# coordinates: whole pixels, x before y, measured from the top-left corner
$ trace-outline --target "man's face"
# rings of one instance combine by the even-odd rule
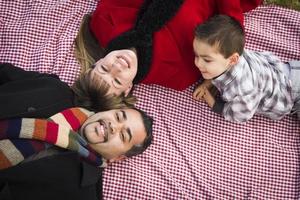
[[[86,120],[81,129],[81,133],[86,139],[90,144],[92,148],[104,158],[110,160],[118,159],[123,155],[135,145],[142,144],[146,137],[146,133],[142,118],[140,113],[133,109],[117,109],[103,112],[99,112],[93,115]]]
[[[193,47],[195,55],[195,61],[194,59],[195,64],[200,71],[204,79],[212,79],[220,75],[224,72],[230,68],[230,64],[231,62],[230,58],[224,58],[224,56],[220,53],[219,52],[217,48],[208,44],[207,43],[197,39],[194,39],[193,43]]]
[[[130,50],[115,50],[106,55],[106,56],[95,63],[95,67],[92,71],[92,76],[100,76],[110,87],[109,92],[114,94],[119,95],[124,92],[126,96],[131,90],[133,84],[133,80],[137,73],[137,57],[134,51]]]

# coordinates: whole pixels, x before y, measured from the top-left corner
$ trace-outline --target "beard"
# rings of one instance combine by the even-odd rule
[[[91,122],[87,124],[83,127],[82,128],[80,132],[80,135],[90,144],[97,144],[104,143],[108,141],[108,134],[107,130],[103,130],[104,132],[103,137],[103,141],[96,142],[92,142],[89,136],[87,135],[89,134],[87,129],[88,125],[93,124],[91,123],[95,123],[96,122]],[[99,132],[97,129],[97,127],[94,127],[95,130],[94,131],[92,134],[96,134],[98,137],[100,133]],[[100,121],[96,121],[102,126],[104,126],[103,123],[105,123],[101,120],[98,120]]]

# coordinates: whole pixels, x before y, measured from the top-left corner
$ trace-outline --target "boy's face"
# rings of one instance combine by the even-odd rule
[[[203,78],[206,79],[212,79],[220,75],[231,67],[231,57],[227,58],[227,59],[220,53],[219,52],[217,47],[213,46],[210,45],[205,42],[195,38],[193,41],[193,47],[195,55],[195,61],[194,59],[195,64],[202,74]]]
[[[142,144],[146,137],[146,132],[144,124],[140,113],[133,109],[117,109],[97,113],[89,117],[84,123],[81,128],[81,133],[90,144],[93,149],[103,157],[111,161],[118,159],[122,156],[135,145]]]

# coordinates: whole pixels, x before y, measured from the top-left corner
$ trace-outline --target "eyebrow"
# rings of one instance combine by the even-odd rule
[[[199,54],[195,51],[194,50],[194,55],[206,58],[213,58],[211,56],[204,54]]]
[[[127,134],[128,132],[129,138],[129,143],[131,141],[132,137],[132,133],[130,129],[128,127],[126,130]],[[121,110],[124,120],[127,120],[127,116],[125,111],[123,110]]]
[[[212,57],[208,55],[204,54],[199,54],[201,55],[197,55],[204,58],[210,58],[211,60]]]

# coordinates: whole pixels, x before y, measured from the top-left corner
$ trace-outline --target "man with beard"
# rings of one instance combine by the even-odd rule
[[[102,184],[101,173],[101,168],[88,161],[91,157],[85,158],[80,154],[84,148],[87,152],[92,153],[109,163],[142,153],[150,145],[152,138],[152,120],[142,111],[135,108],[122,108],[93,113],[84,109],[70,108],[77,105],[73,103],[73,91],[53,75],[39,74],[35,72],[26,72],[6,63],[0,70],[0,99],[5,99],[7,94],[13,101],[5,103],[10,107],[24,105],[26,113],[17,111],[13,113],[6,112],[7,118],[1,116],[0,127],[0,165],[5,162],[12,165],[0,170],[0,199],[97,199],[101,199],[101,188]],[[30,131],[43,135],[52,134],[57,134],[57,141],[66,138],[70,140],[74,137],[61,137],[63,131],[62,127],[71,127],[67,134],[80,133],[79,142],[75,139],[71,144],[76,143],[79,147],[77,152],[69,151],[69,146],[65,148],[54,142],[49,145],[49,137],[36,137]],[[69,103],[51,107],[47,104],[48,102],[59,103],[64,99],[70,99]],[[30,99],[25,99],[23,95],[30,91]],[[32,138],[26,139],[21,137],[24,132]],[[37,128],[38,122],[44,122],[45,126]],[[39,105],[29,103],[38,100],[42,100]],[[58,128],[51,132],[48,127],[58,126]],[[39,112],[40,108],[47,108],[47,112]],[[35,150],[34,154],[28,155],[29,150]],[[7,110],[3,104],[0,111]],[[44,119],[33,119],[42,117],[44,113]],[[19,162],[13,162],[17,157]],[[58,100],[58,96],[65,97]],[[40,146],[48,146],[44,149]],[[67,110],[60,112],[63,108]],[[35,88],[33,85],[35,81],[36,80]],[[51,92],[42,92],[46,90]],[[56,133],[55,130],[61,130]],[[50,116],[50,120],[46,120]],[[73,120],[69,120],[71,116]]]

